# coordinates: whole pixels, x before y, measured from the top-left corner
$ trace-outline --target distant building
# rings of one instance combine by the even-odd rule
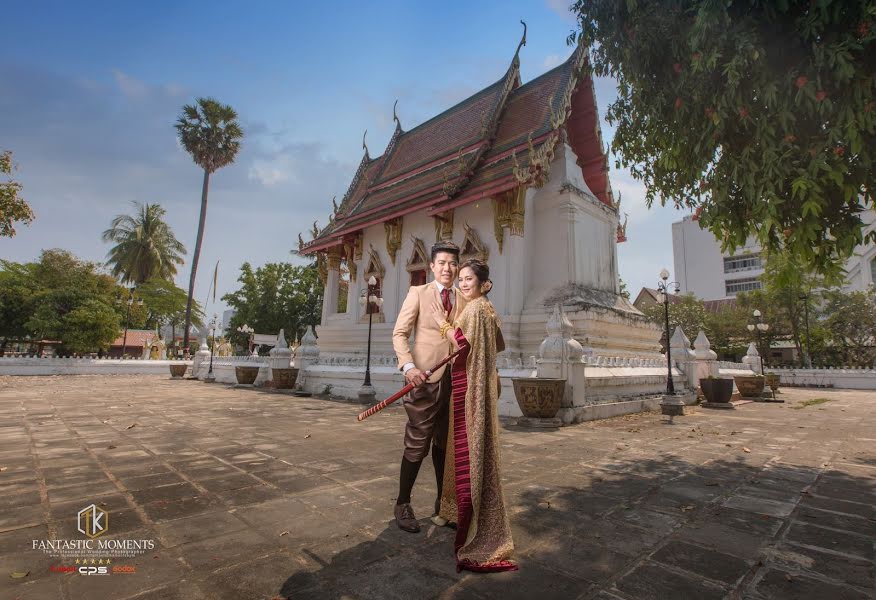
[[[760,277],[764,272],[760,246],[750,238],[744,247],[738,248],[732,253],[722,253],[718,241],[711,232],[701,227],[695,215],[689,215],[672,225],[672,231],[675,279],[680,285],[681,294],[692,293],[701,299],[712,300],[734,298],[738,293],[762,289]],[[849,291],[863,290],[876,283],[876,243],[857,247],[854,255],[846,262],[845,268],[847,272],[845,289]],[[866,226],[865,232],[873,231],[876,226],[876,214],[872,210],[864,215]]]
[[[126,354],[129,356],[138,357],[142,355],[144,347],[150,346],[157,336],[155,331],[149,330],[127,329],[127,336],[123,333],[109,345],[108,356],[115,358],[119,358]]]

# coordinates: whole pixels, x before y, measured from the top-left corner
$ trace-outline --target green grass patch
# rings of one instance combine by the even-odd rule
[[[816,405],[825,403],[831,400],[827,398],[815,398],[813,399],[804,401],[796,405],[789,407],[795,409],[802,409],[808,406]]]

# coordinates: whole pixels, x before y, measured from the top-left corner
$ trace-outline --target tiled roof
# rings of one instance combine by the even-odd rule
[[[558,143],[558,127],[565,122],[569,142],[578,157],[586,182],[599,200],[610,205],[606,160],[603,152],[591,80],[582,70],[586,55],[580,46],[565,63],[523,85],[519,82],[519,63],[516,57],[503,78],[444,112],[407,132],[397,128],[384,154],[376,159],[364,157],[339,208],[335,221],[324,228],[314,240],[305,244],[301,252],[305,254],[339,244],[344,237],[372,224],[401,216],[418,208],[424,208],[434,213],[481,196],[491,194],[520,185],[515,176],[515,165],[521,175],[529,172],[531,147]]]
[[[139,330],[129,329],[127,332],[127,337],[125,342],[124,331],[111,343],[111,346],[123,347],[123,344],[129,347],[137,347],[141,348],[145,345],[152,343],[156,336],[155,331],[149,330]]]

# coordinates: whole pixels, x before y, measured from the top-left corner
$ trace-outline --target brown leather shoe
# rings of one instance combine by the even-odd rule
[[[398,527],[404,531],[412,533],[420,532],[420,526],[409,503],[402,504],[397,504],[394,509],[394,514]]]

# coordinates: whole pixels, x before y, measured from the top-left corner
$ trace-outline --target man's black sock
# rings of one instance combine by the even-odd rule
[[[437,491],[437,498],[440,500],[442,493],[446,450],[433,445],[431,450],[433,466],[435,471]]]
[[[411,499],[411,492],[417,477],[422,461],[412,462],[403,457],[401,464],[399,484],[399,494],[397,500],[397,504],[401,504],[410,503]]]

